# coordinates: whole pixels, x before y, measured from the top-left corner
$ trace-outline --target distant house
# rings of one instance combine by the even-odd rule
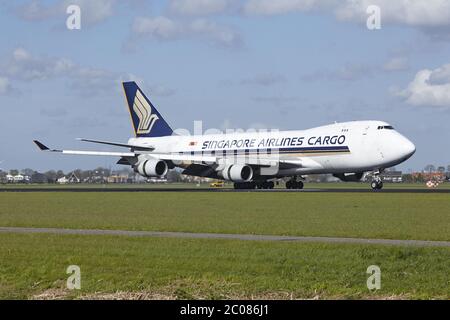
[[[57,183],[60,184],[67,184],[69,182],[67,178],[64,176],[62,177],[58,179],[57,178]]]
[[[80,183],[81,181],[76,175],[73,171],[72,174],[69,176],[68,181],[70,183]]]
[[[13,178],[14,182],[17,183],[23,182],[25,179],[25,177],[23,175],[19,174],[17,176],[16,174]]]
[[[108,183],[127,183],[128,179],[128,175],[112,175],[108,177],[107,180]]]
[[[57,178],[57,183],[60,184],[76,183],[80,183],[81,181],[76,175],[73,171],[68,177],[64,176],[58,179]]]
[[[29,176],[26,176],[24,175],[19,174],[14,176],[11,175],[7,175],[7,181],[10,183],[29,183],[31,179]]]
[[[402,171],[385,171],[387,172],[383,172],[381,176],[384,182],[400,183],[403,182]]]
[[[167,178],[153,177],[152,178],[148,178],[147,181],[149,183],[167,183]]]
[[[438,172],[413,172],[412,175],[413,180],[416,181],[431,181],[429,180],[436,181],[445,181],[447,177],[446,176],[444,173]]]

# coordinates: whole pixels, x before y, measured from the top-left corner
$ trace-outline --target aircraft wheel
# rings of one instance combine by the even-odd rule
[[[296,185],[297,189],[303,189],[304,187],[304,183],[301,181],[297,181]]]
[[[287,181],[286,184],[286,188],[288,189],[292,189],[292,181]]]
[[[383,182],[379,181],[372,181],[371,186],[373,190],[381,190],[383,187]]]
[[[273,189],[275,185],[273,181],[270,181],[269,183],[268,181],[269,189]]]

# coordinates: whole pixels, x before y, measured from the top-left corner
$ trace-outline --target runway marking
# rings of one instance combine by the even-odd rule
[[[200,239],[222,239],[252,241],[267,241],[290,242],[308,242],[331,243],[358,244],[368,244],[387,245],[408,246],[431,247],[450,247],[450,241],[407,240],[385,239],[344,238],[340,237],[321,237],[299,236],[256,235],[248,234],[231,234],[209,233],[166,232],[148,231],[107,230],[93,229],[75,229],[53,228],[38,228],[16,227],[0,227],[0,233],[27,233],[75,235],[110,235],[119,236],[142,237],[160,237],[177,238]]]

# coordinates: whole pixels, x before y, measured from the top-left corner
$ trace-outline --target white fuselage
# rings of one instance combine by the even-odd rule
[[[288,165],[281,166],[275,176],[284,176],[321,173],[330,173],[335,174],[374,171],[394,166],[405,161],[413,155],[415,151],[414,144],[383,121],[355,121],[328,125],[305,130],[266,132],[253,132],[213,135],[175,136],[152,138],[132,138],[127,142],[132,145],[154,147],[154,153],[163,153],[206,156],[214,156],[218,158],[226,159],[238,155],[247,155],[278,157],[281,162]],[[185,167],[185,163],[177,165]]]

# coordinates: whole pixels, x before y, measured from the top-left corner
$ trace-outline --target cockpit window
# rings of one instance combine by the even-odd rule
[[[378,126],[378,130],[384,130],[382,129],[390,130],[394,130],[394,127],[390,125],[385,125],[387,126]]]

